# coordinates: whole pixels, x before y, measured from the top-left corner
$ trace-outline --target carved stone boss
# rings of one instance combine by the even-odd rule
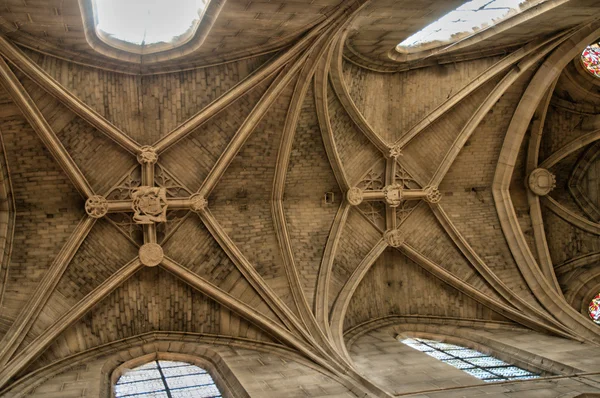
[[[207,207],[208,203],[206,199],[198,194],[194,194],[187,198],[168,198],[166,188],[155,186],[154,177],[154,167],[159,158],[156,152],[151,146],[143,146],[136,159],[142,166],[142,185],[130,191],[131,200],[108,200],[103,196],[95,195],[88,198],[85,204],[85,210],[90,217],[97,218],[103,217],[108,213],[133,212],[133,221],[144,226],[144,244],[140,249],[139,254],[141,262],[147,266],[156,266],[163,260],[162,248],[156,242],[156,223],[167,222],[167,210],[190,210],[198,213]]]

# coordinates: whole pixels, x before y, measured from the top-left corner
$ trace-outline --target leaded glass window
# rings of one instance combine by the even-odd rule
[[[460,346],[427,339],[417,338],[408,338],[400,341],[404,344],[420,351],[486,382],[494,382],[512,380],[533,379],[541,376],[505,362],[501,360],[478,351]]]
[[[586,47],[586,48],[581,55],[581,61],[586,70],[594,76],[600,78],[600,43],[596,43]],[[598,318],[596,318],[594,322],[598,322]]]
[[[184,362],[161,360],[156,360],[125,372],[119,379],[115,387],[115,398],[222,398],[221,393],[208,372],[200,367]]]
[[[589,305],[588,310],[588,312],[591,318],[596,324],[600,324],[600,293],[598,293],[592,300]]]

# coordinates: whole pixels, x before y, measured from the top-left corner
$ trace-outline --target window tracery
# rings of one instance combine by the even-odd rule
[[[123,373],[115,385],[115,398],[222,398],[221,393],[210,374],[204,369],[186,362],[163,360],[154,360]]]
[[[475,350],[460,346],[432,340],[420,338],[408,338],[401,340],[402,343],[463,371],[473,376],[486,382],[495,382],[511,380],[518,380],[539,378],[539,375],[505,362],[494,357]]]
[[[598,42],[586,47],[581,55],[581,60],[582,64],[589,73],[598,78],[600,78],[600,42]]]

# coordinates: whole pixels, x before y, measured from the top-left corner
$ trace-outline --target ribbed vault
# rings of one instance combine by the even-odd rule
[[[402,60],[388,54],[397,43],[460,2],[405,1],[313,2],[309,5],[286,1],[266,3],[227,0],[202,46],[169,59],[143,64],[97,52],[85,41],[79,1],[20,6],[11,1],[0,14],[3,30],[0,39],[0,133],[2,140],[0,163],[0,394],[16,394],[35,384],[36,376],[56,371],[72,358],[92,357],[108,346],[140,336],[191,336],[291,352],[362,395],[391,396],[387,389],[362,376],[345,344],[357,331],[392,319],[468,323],[508,329],[523,328],[599,346],[600,330],[585,315],[581,305],[600,284],[600,227],[588,203],[600,207],[595,177],[600,171],[597,158],[599,85],[585,85],[574,61],[585,46],[600,36],[600,5],[582,1],[549,1],[495,32],[420,59]],[[540,194],[529,176],[540,167],[556,177],[556,189]]]

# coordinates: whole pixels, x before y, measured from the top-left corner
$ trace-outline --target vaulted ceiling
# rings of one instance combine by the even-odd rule
[[[512,325],[599,345],[600,328],[584,315],[590,292],[600,290],[600,196],[598,192],[600,81],[582,71],[577,59],[584,47],[600,37],[599,0],[549,0],[517,20],[508,20],[457,45],[404,59],[393,49],[397,43],[458,5],[462,1],[269,1],[229,0],[219,2],[201,44],[162,58],[133,58],[124,52],[100,52],[86,34],[86,0],[5,0],[0,9],[0,136],[2,140],[0,187],[0,395],[48,370],[102,349],[107,344],[158,331],[236,340],[264,346],[277,345],[301,354],[327,372],[348,380],[367,393],[387,395],[356,372],[344,345],[345,332],[407,317],[415,320],[456,319]],[[548,194],[536,192],[528,176],[539,167],[556,177],[556,188]]]

